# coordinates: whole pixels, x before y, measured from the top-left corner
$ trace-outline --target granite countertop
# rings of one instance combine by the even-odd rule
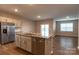
[[[16,35],[20,35],[26,37],[30,37],[37,38],[48,39],[51,37],[53,36],[46,36],[48,37],[44,36],[40,35],[41,34],[33,33],[16,33]]]
[[[24,35],[25,33],[16,32],[16,35]]]

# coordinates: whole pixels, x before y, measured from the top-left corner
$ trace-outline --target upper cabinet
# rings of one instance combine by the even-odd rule
[[[0,22],[6,22],[8,20],[4,17],[0,16]]]
[[[22,20],[20,19],[15,18],[11,18],[0,16],[0,22],[5,22],[14,23],[16,28],[17,29],[14,31],[19,32],[21,31],[22,24]]]
[[[22,24],[22,21],[17,19],[16,21],[16,19],[12,21],[14,22],[16,27],[21,27],[22,26],[21,22]]]
[[[21,20],[17,19],[4,17],[0,16],[0,21],[3,22],[15,23],[16,28],[17,27],[20,27],[22,22]]]
[[[15,20],[11,18],[7,18],[6,21],[10,23],[14,23],[13,20]]]

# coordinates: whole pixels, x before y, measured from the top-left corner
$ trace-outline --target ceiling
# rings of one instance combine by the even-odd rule
[[[39,20],[51,18],[58,20],[67,19],[73,18],[73,19],[78,17],[79,13],[79,5],[77,4],[33,4],[35,5],[29,4],[3,4],[1,5],[0,3],[0,10],[1,10],[11,13],[16,14],[22,16],[31,20]],[[14,12],[14,9],[18,9],[18,12]],[[37,16],[40,16],[40,18],[37,18]]]

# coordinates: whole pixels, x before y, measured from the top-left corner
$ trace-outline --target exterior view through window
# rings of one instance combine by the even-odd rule
[[[73,23],[61,23],[60,26],[60,31],[69,32],[73,32]]]
[[[42,36],[46,36],[46,38],[49,34],[49,25],[47,24],[42,24],[41,27],[41,34]]]

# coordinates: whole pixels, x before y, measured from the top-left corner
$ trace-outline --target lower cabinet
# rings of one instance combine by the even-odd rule
[[[25,50],[26,50],[27,44],[27,42],[26,39],[27,41],[26,37],[22,36],[21,35],[21,39],[19,40],[21,40],[20,45],[21,48]]]
[[[29,52],[31,52],[31,39],[32,38],[28,37],[21,36],[21,41],[20,45],[21,43],[21,48]]]
[[[47,40],[43,38],[33,37],[28,37],[17,35],[16,36],[16,46],[21,48],[22,49],[23,49],[33,54],[38,55],[43,55],[48,54],[46,55],[50,54],[51,44],[50,42],[52,41],[48,40]]]
[[[33,38],[32,39],[32,53],[38,55],[44,55],[45,53],[45,40],[40,38],[35,38],[37,37]]]
[[[20,47],[20,35],[16,35],[16,39],[15,42],[17,47]]]
[[[32,52],[32,41],[31,37],[27,37],[27,45],[26,50],[30,52]]]

